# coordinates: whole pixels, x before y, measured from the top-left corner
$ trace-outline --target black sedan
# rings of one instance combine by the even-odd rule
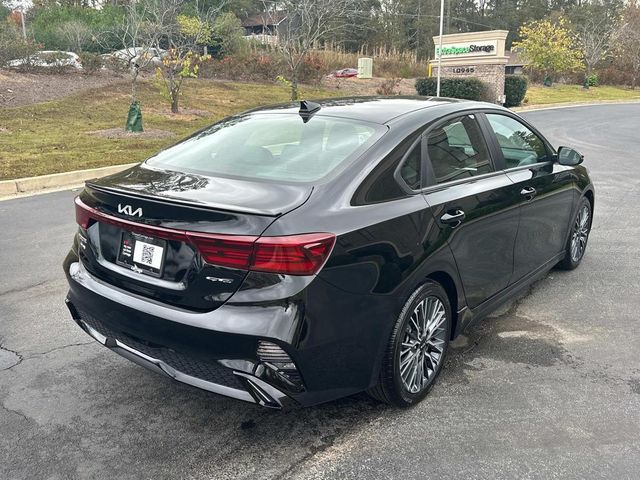
[[[77,235],[63,266],[70,286],[67,304],[74,320],[93,338],[126,358],[177,380],[216,393],[271,407],[316,404],[366,390],[379,400],[402,406],[414,404],[427,394],[442,367],[451,338],[554,267],[576,268],[585,253],[594,207],[594,190],[579,153],[565,146],[555,150],[535,128],[510,111],[491,104],[443,99],[398,97],[337,99],[258,109],[222,120],[126,171],[88,183],[76,200]]]

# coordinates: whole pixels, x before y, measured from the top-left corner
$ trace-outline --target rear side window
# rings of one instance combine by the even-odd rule
[[[298,114],[255,114],[249,116],[234,118],[217,124],[195,136],[161,152],[147,161],[148,165],[212,176],[228,176],[257,180],[261,179],[290,182],[313,182],[325,176],[344,163],[355,157],[378,139],[386,129],[380,125],[340,118],[314,116],[306,124]]]
[[[547,150],[542,140],[526,126],[512,117],[498,114],[487,114],[486,116],[496,136],[505,160],[507,168],[512,168],[547,161]]]
[[[352,200],[352,205],[363,205],[390,201],[409,196],[394,176],[400,164],[400,174],[406,183],[420,181],[416,173],[419,169],[412,160],[414,153],[420,154],[420,143],[415,145],[416,140],[420,137],[421,132],[418,131],[406,138],[386,157],[379,163],[373,171],[362,183],[357,190]]]
[[[400,175],[407,185],[413,190],[419,190],[421,186],[421,144],[419,141],[412,149],[405,159],[400,168]]]
[[[451,120],[442,125],[438,126],[429,133],[427,139],[427,150],[437,184],[492,172],[493,170],[486,143],[474,115],[466,115]]]

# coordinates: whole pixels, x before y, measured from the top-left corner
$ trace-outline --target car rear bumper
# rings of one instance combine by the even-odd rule
[[[359,392],[367,388],[372,366],[368,363],[366,371],[345,363],[338,352],[353,352],[341,345],[342,340],[322,343],[314,342],[313,348],[301,346],[300,333],[309,327],[302,327],[305,308],[310,309],[301,299],[293,299],[277,304],[226,304],[210,312],[194,312],[167,305],[121,290],[89,274],[72,250],[64,261],[64,269],[70,286],[66,302],[74,321],[95,340],[131,361],[181,382],[215,393],[268,407],[277,408],[299,405],[308,406]],[[297,377],[285,376],[272,364],[261,360],[257,353],[259,341],[267,341],[280,347],[289,355],[297,369]]]
[[[183,383],[218,394],[244,401],[256,403],[263,406],[277,408],[292,406],[298,403],[281,391],[252,374],[213,363],[202,363],[186,355],[173,352],[168,355],[164,353],[152,353],[150,348],[132,338],[123,340],[123,334],[110,331],[104,324],[84,312],[79,311],[68,298],[66,302],[74,320],[83,330],[97,341],[118,354],[139,365]],[[156,347],[157,352],[162,351]]]
[[[213,312],[195,313],[160,304],[122,291],[99,280],[86,271],[72,251],[63,264],[70,286],[66,301],[73,320],[88,334],[97,341],[122,356],[140,365],[181,382],[218,394],[268,407],[277,408],[316,403],[306,390],[301,378],[295,383],[278,374],[277,369],[260,361],[256,354],[259,339],[267,339],[282,346],[291,329],[281,329],[277,326],[286,323],[282,313],[273,311],[273,307],[261,308],[262,316],[251,315],[249,307],[243,307],[243,321],[239,321],[233,308],[221,307]]]

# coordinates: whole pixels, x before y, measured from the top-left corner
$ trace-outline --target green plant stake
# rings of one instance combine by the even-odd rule
[[[125,127],[125,131],[130,132],[143,132],[142,115],[140,105],[138,101],[133,101],[130,106]]]

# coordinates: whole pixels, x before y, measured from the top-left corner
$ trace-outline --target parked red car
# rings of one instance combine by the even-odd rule
[[[344,68],[346,69],[336,70],[333,74],[333,76],[337,78],[349,78],[356,77],[358,73],[358,70],[353,68]]]

